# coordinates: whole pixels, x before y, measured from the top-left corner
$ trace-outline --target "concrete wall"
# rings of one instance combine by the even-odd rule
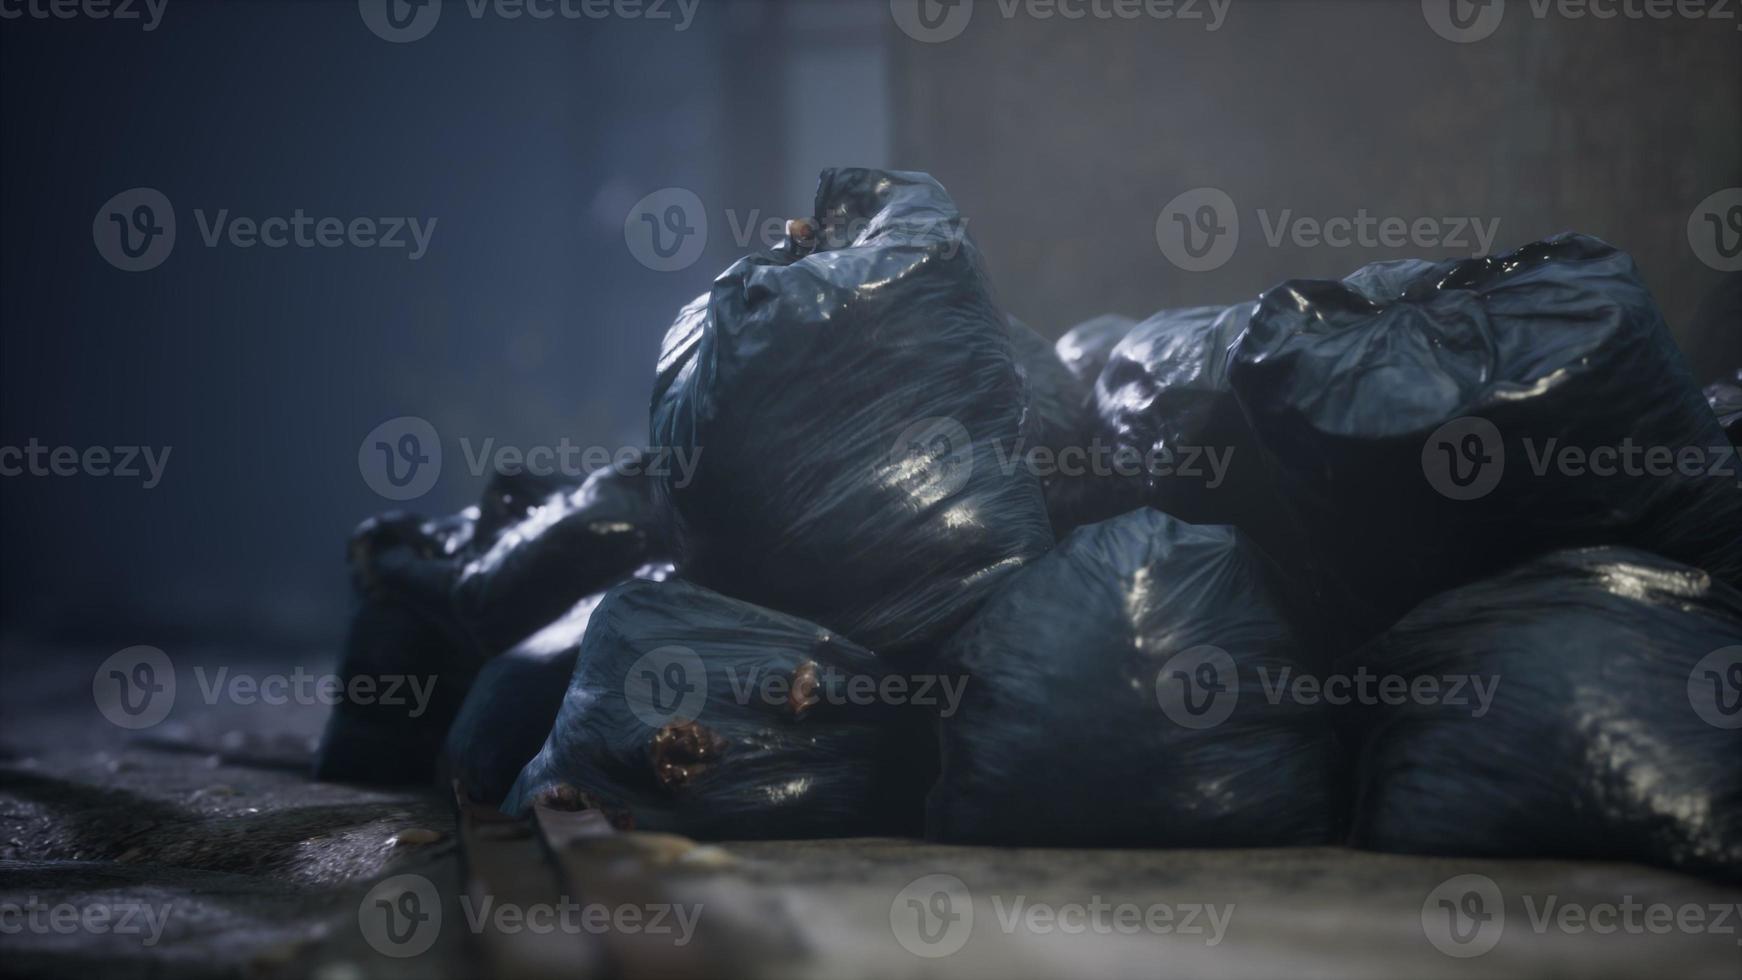
[[[1687,236],[1690,215],[1709,194],[1742,184],[1742,14],[1729,4],[1730,19],[1661,20],[1537,17],[1528,0],[1510,0],[1490,37],[1456,44],[1435,33],[1416,0],[1233,0],[1220,27],[1183,19],[1040,19],[1025,11],[1006,18],[999,0],[980,0],[959,37],[927,44],[891,28],[894,164],[932,171],[953,191],[992,262],[1007,306],[1045,332],[1108,309],[1139,316],[1163,307],[1239,300],[1285,278],[1338,276],[1379,258],[1468,256],[1477,247],[1270,247],[1262,220],[1291,216],[1471,217],[1498,222],[1498,250],[1568,228],[1594,234],[1632,251],[1702,376],[1742,363],[1742,322],[1689,325],[1702,296],[1738,283],[1697,259]],[[1157,214],[1179,193],[1208,185],[1226,191],[1239,216],[1239,245],[1227,263],[1209,272],[1184,271],[1157,246]]]

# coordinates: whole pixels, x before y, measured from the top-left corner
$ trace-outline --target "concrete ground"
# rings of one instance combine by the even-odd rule
[[[0,657],[0,974],[39,977],[461,977],[484,976],[1051,977],[1063,975],[1170,977],[1742,977],[1742,893],[1679,875],[1625,864],[1413,858],[1332,848],[1234,851],[1096,851],[960,848],[884,839],[703,845],[666,835],[612,833],[581,815],[542,812],[532,825],[461,813],[438,791],[377,791],[310,782],[304,775],[324,707],[207,704],[187,678],[166,721],[137,733],[108,723],[92,701],[91,674],[110,650],[44,649],[6,642]],[[200,663],[266,672],[277,668],[213,649],[179,654],[178,678]]]

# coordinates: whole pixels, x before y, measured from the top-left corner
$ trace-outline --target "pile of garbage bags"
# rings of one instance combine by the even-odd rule
[[[465,798],[523,815],[539,808],[598,810],[616,825],[720,839],[888,834],[1001,845],[1204,847],[1346,843],[1393,852],[1629,858],[1728,879],[1742,876],[1742,484],[1730,439],[1742,410],[1739,386],[1700,389],[1629,256],[1597,239],[1567,233],[1483,260],[1378,262],[1337,281],[1291,280],[1238,303],[1088,319],[1052,342],[998,306],[985,260],[944,188],[920,172],[825,170],[814,205],[774,248],[741,258],[676,315],[653,369],[649,444],[696,460],[681,478],[620,465],[574,486],[501,476],[478,506],[441,520],[391,513],[364,523],[350,549],[357,607],[341,673],[429,673],[439,680],[425,712],[340,706],[320,750],[320,777],[371,781],[446,778]]]

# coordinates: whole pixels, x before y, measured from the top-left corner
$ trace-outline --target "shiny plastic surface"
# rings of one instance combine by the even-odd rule
[[[1113,349],[1139,321],[1123,315],[1108,313],[1086,320],[1066,330],[1054,344],[1056,356],[1082,385],[1091,390],[1106,364]]]
[[[626,583],[611,590],[592,614],[576,669],[548,740],[519,776],[503,808],[518,814],[539,800],[558,807],[600,809],[618,825],[716,839],[846,836],[916,831],[925,788],[935,770],[935,751],[922,713],[851,693],[882,677],[887,663],[860,646],[804,620],[735,600],[682,580]]]
[[[431,779],[448,730],[483,663],[560,616],[581,597],[601,590],[637,570],[661,541],[645,479],[605,468],[576,489],[533,474],[496,474],[477,505],[435,520],[395,511],[365,520],[351,536],[349,555],[355,606],[337,673],[345,685],[355,678],[404,677],[428,685],[429,701],[421,705],[406,689],[394,703],[342,699],[329,718],[314,765],[318,779],[376,783],[416,783]]]
[[[1151,505],[1192,522],[1237,524],[1250,532],[1277,510],[1275,493],[1261,465],[1261,457],[1227,380],[1232,348],[1244,333],[1253,305],[1245,304],[1162,311],[1136,325],[1109,353],[1107,363],[1096,382],[1094,398],[1101,425],[1121,451],[1145,462],[1146,500]]]
[[[559,711],[590,617],[603,595],[584,598],[560,618],[482,666],[449,730],[444,753],[447,775],[458,783],[469,800],[500,806],[520,771],[542,746]]]
[[[1709,464],[1725,440],[1628,256],[1593,237],[1563,235],[1490,258],[1437,264],[1387,262],[1340,281],[1290,281],[1264,293],[1230,371],[1234,390],[1263,446],[1279,461],[1282,498],[1311,544],[1314,578],[1355,638],[1368,638],[1426,597],[1557,547],[1612,543],[1633,545],[1699,566],[1732,583],[1742,583],[1742,493],[1735,476],[1707,469],[1692,477],[1660,463],[1689,454]]]
[[[1078,526],[1103,520],[1132,509],[1141,503],[1141,483],[1102,466],[1105,458],[1091,455],[1100,432],[1093,411],[1093,385],[1082,382],[1059,357],[1056,347],[1014,317],[1009,318],[1012,347],[1028,396],[1021,449],[1041,484],[1055,537],[1061,538]]]
[[[478,646],[487,653],[501,652],[554,619],[583,597],[603,590],[645,562],[661,557],[668,550],[652,497],[650,478],[642,474],[649,461],[639,456],[620,459],[590,475],[580,487],[557,490],[527,509],[522,517],[504,527],[487,548],[460,568],[453,589],[454,610]]]
[[[1011,579],[946,648],[941,669],[967,675],[960,710],[939,720],[943,771],[928,801],[927,836],[948,841],[1009,844],[1234,847],[1316,843],[1330,840],[1336,824],[1334,742],[1322,708],[1295,701],[1268,702],[1263,682],[1306,669],[1300,646],[1270,598],[1263,565],[1233,528],[1190,525],[1149,508],[1076,530],[1057,549]]]
[[[704,308],[689,305],[665,338],[653,398],[651,425],[653,443],[700,454],[692,481],[659,480],[656,489],[673,511],[685,575],[712,588],[822,623],[883,654],[918,652],[956,627],[1006,574],[1051,547],[1052,539],[1039,483],[1026,467],[999,465],[1023,435],[1025,399],[1004,316],[992,302],[976,249],[947,193],[927,175],[854,169],[824,171],[808,228],[815,236],[739,260],[716,280]]]
[[[1363,669],[1375,677],[1432,678],[1440,692],[1450,692],[1448,678],[1465,678],[1457,698],[1404,698],[1349,708],[1340,715],[1363,743],[1355,843],[1383,850],[1440,854],[1635,860],[1723,878],[1742,876],[1742,728],[1735,725],[1742,689],[1742,594],[1692,568],[1631,549],[1600,548],[1558,552],[1423,603],[1376,642],[1347,659],[1345,673]],[[1493,692],[1481,716],[1479,681]]]

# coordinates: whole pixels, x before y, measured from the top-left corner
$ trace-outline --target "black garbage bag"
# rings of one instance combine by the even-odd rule
[[[920,650],[956,627],[1005,575],[1050,547],[1052,539],[1039,483],[1023,466],[1000,466],[1023,433],[1025,398],[1005,319],[992,301],[977,251],[944,189],[925,174],[848,169],[823,172],[812,218],[794,222],[795,236],[772,252],[740,259],[715,281],[704,310],[692,303],[669,331],[661,355],[650,417],[654,444],[699,455],[692,480],[657,479],[656,491],[671,507],[684,573],[701,584],[821,623],[887,656]]]
[[[1068,329],[1055,343],[1055,354],[1079,382],[1092,399],[1093,388],[1108,360],[1113,349],[1138,322],[1124,315],[1108,313],[1082,322]]]
[[[1028,396],[1027,427],[1034,440],[1050,447],[1061,447],[1073,444],[1083,439],[1090,422],[1084,411],[1087,391],[1057,356],[1054,346],[1015,316],[1007,316],[1007,324],[1012,351]]]
[[[351,538],[349,553],[355,606],[337,675],[348,691],[356,684],[362,696],[340,698],[329,718],[315,762],[317,779],[367,783],[421,783],[432,779],[447,731],[480,668],[490,658],[557,617],[580,597],[604,589],[634,571],[659,540],[644,479],[609,469],[596,473],[578,489],[551,478],[526,472],[493,474],[478,505],[435,521],[397,511],[364,521]]]
[[[1350,659],[1350,670],[1433,683],[1434,696],[1373,699],[1345,713],[1361,744],[1354,838],[1358,844],[1380,850],[1455,855],[1569,857],[1642,861],[1696,873],[1729,877],[1742,875],[1742,595],[1702,571],[1629,548],[1594,548],[1555,552],[1498,576],[1431,598]],[[1454,678],[1464,694],[1452,701]]]
[[[926,785],[935,773],[935,747],[919,700],[880,697],[887,663],[854,643],[811,623],[721,595],[683,580],[633,581],[612,589],[592,614],[576,669],[547,741],[521,772],[503,807],[522,814],[533,804],[599,809],[620,827],[673,832],[708,839],[799,838],[916,832]]]
[[[585,632],[603,592],[582,599],[554,621],[505,652],[488,660],[477,674],[448,732],[444,752],[445,780],[456,782],[469,800],[499,807],[525,764],[536,755],[550,733],[571,678]],[[670,564],[649,564],[636,571],[635,578],[662,582],[676,571]]]
[[[1344,281],[1291,281],[1265,293],[1235,354],[1230,380],[1264,448],[1278,461],[1281,494],[1308,540],[1314,567],[1304,576],[1319,582],[1354,640],[1370,638],[1424,598],[1557,547],[1612,543],[1636,546],[1700,567],[1731,583],[1742,583],[1742,487],[1718,450],[1727,444],[1628,255],[1596,239],[1569,233],[1498,256],[1429,266],[1409,263],[1370,267]]]
[[[1023,437],[1009,454],[1039,479],[1055,538],[1060,538],[1082,524],[1097,522],[1127,511],[1141,504],[1141,488],[1134,474],[1123,474],[1113,465],[1111,442],[1101,438],[1092,408],[1093,384],[1083,384],[1060,359],[1055,347],[1015,317],[1009,317],[1012,348],[1029,397]]]
[[[1276,496],[1260,463],[1261,458],[1227,380],[1232,347],[1244,331],[1253,306],[1246,304],[1162,311],[1136,325],[1112,351],[1095,387],[1096,412],[1125,458],[1140,461],[1148,504],[1192,522],[1236,524],[1252,532],[1251,524],[1276,513]]]
[[[958,712],[939,719],[943,771],[928,800],[927,835],[947,841],[1020,845],[1230,847],[1323,843],[1337,827],[1334,740],[1322,708],[1299,699],[1266,697],[1267,685],[1281,689],[1310,666],[1271,598],[1264,561],[1232,528],[1190,525],[1149,508],[1077,530],[1048,555],[1009,580],[944,650],[941,670],[966,676]]]
[[[557,489],[528,509],[521,518],[501,528],[489,547],[463,566],[454,585],[454,609],[475,642],[488,655],[504,650],[551,621],[581,598],[607,588],[647,562],[659,559],[667,550],[653,499],[649,470],[673,467],[668,453],[624,453],[609,466],[593,472],[580,487]]]
[[[353,533],[348,548],[355,606],[337,672],[345,693],[334,704],[315,757],[314,776],[323,781],[396,784],[429,781],[446,731],[484,659],[453,615],[450,593],[459,562],[478,545],[480,508],[469,508],[459,514],[436,520],[395,512],[368,519]]]
[[[1738,369],[1734,382],[1718,382],[1707,387],[1704,392],[1710,406],[1733,444],[1742,448],[1742,369]]]
[[[509,650],[487,662],[478,673],[447,734],[444,753],[446,774],[471,801],[499,807],[521,770],[544,743],[563,700],[589,619],[602,596],[597,595],[581,600],[570,611]]]

